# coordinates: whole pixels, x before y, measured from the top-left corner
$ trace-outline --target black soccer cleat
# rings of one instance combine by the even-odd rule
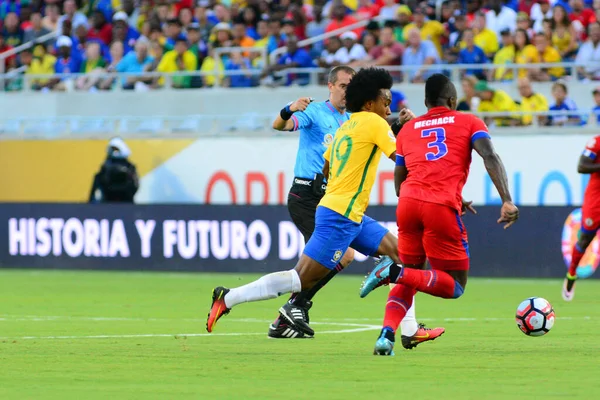
[[[300,339],[313,338],[313,336],[309,336],[300,331],[294,327],[290,325],[279,315],[276,320],[270,325],[268,333],[268,338],[279,339]]]
[[[282,318],[289,324],[294,328],[299,331],[308,336],[314,336],[314,330],[309,326],[308,321],[308,311],[312,305],[312,302],[307,300],[299,305],[293,304],[289,302],[282,306],[279,311]]]

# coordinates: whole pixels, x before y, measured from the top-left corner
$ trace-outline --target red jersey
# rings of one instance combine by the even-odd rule
[[[445,205],[456,209],[460,212],[462,205],[462,190],[469,174],[471,160],[472,144],[477,140],[483,138],[490,138],[487,127],[482,120],[472,115],[451,110],[445,107],[437,107],[429,110],[427,114],[409,121],[401,130],[397,138],[397,154],[396,165],[406,166],[409,172],[406,181],[401,185],[400,198],[412,198],[422,201]]]
[[[587,205],[597,204],[600,203],[600,172],[596,172],[591,174],[587,187],[585,191],[584,198],[583,202]],[[598,156],[600,153],[600,135],[596,136],[588,142],[582,155],[591,159],[596,163],[600,162]]]
[[[358,22],[354,17],[347,15],[346,15],[341,22],[336,20],[332,20],[327,26],[325,32],[328,33],[334,30],[335,30],[354,24]],[[355,28],[353,31],[360,37],[364,28]]]

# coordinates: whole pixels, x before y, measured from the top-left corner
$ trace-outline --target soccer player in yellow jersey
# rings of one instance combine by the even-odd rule
[[[367,208],[381,154],[395,161],[395,138],[386,120],[390,113],[392,78],[384,69],[368,68],[358,72],[346,87],[346,109],[354,114],[337,130],[333,142],[325,153],[324,174],[329,177],[326,193],[320,202],[315,215],[315,229],[304,249],[303,254],[294,269],[266,275],[255,281],[241,287],[229,289],[220,286],[213,290],[212,303],[207,322],[207,330],[211,333],[218,319],[229,312],[232,307],[240,303],[270,299],[289,292],[297,293],[311,288],[334,268],[349,247],[367,255],[375,256],[388,255],[395,263],[399,262],[396,248],[397,238],[377,222],[364,214]],[[308,336],[314,336],[314,331],[306,322],[301,305],[297,301],[293,304],[288,302],[280,310],[280,314],[288,323]],[[400,123],[406,122],[409,117],[405,112],[403,119]]]

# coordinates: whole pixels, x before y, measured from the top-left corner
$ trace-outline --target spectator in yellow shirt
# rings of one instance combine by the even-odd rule
[[[476,33],[474,41],[476,45],[482,49],[488,58],[492,59],[494,55],[498,50],[499,46],[497,34],[492,30],[487,28],[486,23],[486,18],[484,13],[478,12],[475,17],[473,26]],[[464,41],[461,45],[461,49],[465,47]]]
[[[224,65],[220,56],[215,55],[214,49],[209,46],[209,51],[208,56],[204,58],[200,71],[204,73],[203,77],[203,85],[206,87],[212,87],[216,85],[218,86],[223,79],[224,75]]]
[[[403,30],[403,35],[405,43],[408,39],[408,33],[415,28],[419,30],[422,39],[431,41],[435,46],[441,58],[443,54],[442,51],[441,42],[442,38],[445,38],[448,34],[444,25],[437,21],[433,20],[425,20],[425,9],[419,8],[413,13],[413,23],[407,25]]]
[[[254,47],[265,48],[266,48],[267,45],[269,40],[269,36],[268,23],[266,20],[261,20],[259,21],[258,21],[256,30],[259,37],[254,43]]]
[[[490,88],[486,81],[479,81],[475,87],[476,94],[481,100],[477,112],[504,112],[511,113],[519,110],[519,108],[512,98],[505,92],[501,90]],[[513,126],[517,125],[518,121],[515,116],[509,115],[505,117],[485,117],[484,120],[488,125],[494,122],[498,126]]]
[[[517,29],[514,40],[515,44],[515,63],[520,64],[530,64],[539,62],[539,56],[537,50],[535,46],[531,44],[529,37],[526,31],[522,29]],[[529,72],[527,69],[520,69],[518,73],[520,79],[528,76]]]
[[[553,48],[557,49],[562,59],[572,58],[576,55],[578,47],[577,39],[578,35],[574,25],[571,21],[569,16],[565,9],[562,5],[557,4],[553,8],[551,44]]]
[[[560,63],[562,59],[558,51],[549,45],[549,39],[542,33],[537,33],[534,38],[535,46],[537,50],[539,59],[538,62],[543,63]],[[545,81],[556,80],[564,75],[565,71],[563,67],[554,67],[548,68],[544,67],[537,70],[531,70],[530,75],[531,78],[536,81]]]
[[[518,81],[518,89],[521,96],[521,103],[520,108],[522,112],[540,112],[549,110],[548,102],[544,95],[534,92],[528,78],[520,78]],[[523,126],[531,125],[534,117],[530,114],[524,114],[521,121]],[[544,126],[547,120],[546,116],[538,116],[538,122],[540,126]]]
[[[57,58],[46,52],[46,47],[40,43],[34,49],[32,54],[30,50],[25,50],[20,54],[22,64],[27,66],[25,73],[27,75],[51,75],[55,73],[54,67]],[[49,79],[45,78],[38,79],[33,79],[30,83],[32,89],[39,90],[49,86]]]
[[[502,44],[504,44],[494,57],[493,62],[496,67],[494,71],[494,79],[497,81],[513,80],[513,69],[504,67],[502,65],[514,63],[515,61],[515,49],[513,37],[509,30],[505,30],[501,32]]]
[[[157,68],[157,72],[168,73],[191,71],[189,72],[196,71],[197,64],[197,60],[194,54],[190,51],[188,49],[187,39],[183,36],[178,36],[175,40],[175,45],[174,50],[169,51],[164,54]],[[172,87],[177,88],[189,88],[191,85],[191,76],[171,76]],[[164,78],[160,78],[159,83],[160,85],[164,85]]]

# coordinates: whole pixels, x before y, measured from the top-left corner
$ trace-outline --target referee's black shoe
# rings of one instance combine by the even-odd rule
[[[279,315],[275,321],[270,325],[268,333],[268,338],[281,339],[298,339],[313,338],[313,336],[306,335],[295,327],[288,324],[284,318]]]
[[[268,337],[272,338],[283,339],[294,339],[313,338],[313,335],[306,335],[301,331],[297,328],[289,324],[280,314],[274,322],[270,325],[268,333]],[[312,301],[303,302],[302,307],[305,311],[306,323],[309,324],[309,316],[308,312],[312,305]],[[288,301],[292,302],[293,298]]]
[[[308,311],[312,305],[311,301],[307,300],[300,303],[296,300],[295,302],[300,304],[295,304],[288,302],[279,309],[280,317],[292,327],[306,335],[311,337],[314,336],[314,330],[308,325]]]

